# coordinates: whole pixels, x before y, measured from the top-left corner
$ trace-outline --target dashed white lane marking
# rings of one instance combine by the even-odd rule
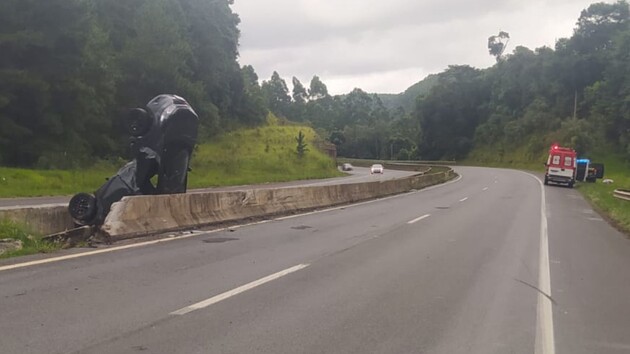
[[[170,315],[184,315],[193,311],[205,308],[209,306],[254,288],[292,273],[296,272],[309,266],[309,264],[300,264],[295,266],[273,274],[252,282],[202,301],[170,313]]]
[[[460,198],[459,202],[463,202],[469,199],[467,198],[469,197],[466,197],[461,199]]]
[[[413,224],[424,219],[429,217],[430,215],[431,214],[426,214],[424,215],[414,219],[407,222],[409,224]]]
[[[485,187],[481,190],[486,191],[490,188],[486,187]]]

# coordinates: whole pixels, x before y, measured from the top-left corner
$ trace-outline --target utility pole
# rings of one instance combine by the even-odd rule
[[[577,89],[575,89],[574,96],[574,103],[573,114],[573,118],[574,120],[577,119]]]

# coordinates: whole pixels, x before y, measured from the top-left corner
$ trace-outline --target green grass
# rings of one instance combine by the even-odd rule
[[[46,253],[51,252],[60,248],[60,246],[41,240],[41,236],[31,232],[25,227],[16,223],[6,220],[0,220],[0,239],[9,238],[22,241],[24,247],[20,250],[10,251],[0,255],[0,259],[5,258],[41,253]]]
[[[474,149],[465,160],[457,163],[461,165],[476,166],[493,167],[510,168],[534,171],[544,171],[544,163],[547,158],[546,152],[541,155],[533,155],[529,153],[525,146],[519,147],[512,150],[498,149],[486,146]]]
[[[56,170],[34,170],[0,167],[0,197],[23,197],[57,195],[69,195],[81,191],[85,191],[92,192],[105,182],[105,178],[111,176],[117,169],[113,166],[100,166],[86,170],[74,170],[70,171]]]
[[[213,186],[238,185],[333,177],[344,175],[336,169],[335,162],[313,146],[317,136],[310,127],[270,125],[254,129],[241,130],[223,135],[217,141],[199,146],[194,153],[192,164],[192,171],[189,177],[189,187],[194,188]],[[296,138],[300,130],[305,134],[309,150],[302,159],[298,158],[296,151]]]
[[[259,128],[240,130],[223,135],[212,142],[200,145],[195,150],[192,160],[192,171],[189,175],[189,188],[250,184],[331,177],[343,175],[336,169],[334,161],[314,147],[314,143],[318,138],[312,128],[294,125],[280,125],[273,123]],[[113,163],[101,163],[89,169],[68,171],[54,170],[32,170],[0,167],[0,197],[29,197],[36,196],[69,195],[79,192],[92,192],[105,182],[105,178],[114,174],[124,161]],[[309,150],[301,160],[296,153],[296,138],[300,129],[305,134]]]
[[[616,189],[630,189],[630,165],[619,156],[612,154],[603,154],[590,159],[594,162],[600,162],[605,164],[605,174],[604,178],[612,179],[614,183],[609,185],[603,184],[600,179],[595,183],[579,183],[577,186],[578,190],[583,193],[594,206],[609,217],[610,220],[621,230],[630,235],[630,201],[621,200],[613,197],[613,191]]]

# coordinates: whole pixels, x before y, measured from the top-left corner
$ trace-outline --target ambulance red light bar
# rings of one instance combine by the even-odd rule
[[[575,151],[571,148],[560,147],[557,143],[554,143],[551,147],[550,151],[567,152],[573,152]]]

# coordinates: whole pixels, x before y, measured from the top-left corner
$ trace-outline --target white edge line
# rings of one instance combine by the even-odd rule
[[[539,183],[541,190],[541,215],[540,238],[539,275],[538,285],[540,291],[538,295],[537,310],[537,327],[535,341],[535,354],[555,354],[555,343],[553,321],[552,303],[549,297],[551,296],[551,280],[549,256],[548,227],[546,212],[546,201],[544,183],[537,177],[529,173],[518,171],[528,175],[533,178]]]
[[[173,236],[157,240],[142,242],[126,245],[85,252],[50,258],[3,266],[0,266],[0,272],[8,270],[22,268],[37,265],[56,262],[95,255],[146,246],[173,241],[179,239],[184,239],[214,233],[231,229],[236,229],[242,227],[270,222],[270,220],[264,220],[262,221],[241,225],[237,225],[201,232],[192,232],[189,234],[178,236]]]
[[[429,217],[430,215],[431,214],[428,214],[421,216],[417,218],[407,222],[409,224],[413,224],[424,219]]]
[[[157,240],[136,243],[128,245],[114,247],[62,256],[49,258],[14,264],[4,266],[0,266],[0,272],[10,270],[22,268],[73,259],[140,247],[178,240],[205,235],[222,231],[256,225],[274,221],[278,221],[305,216],[313,214],[333,211],[341,209],[355,207],[367,204],[404,196],[410,194],[418,193],[445,186],[460,181],[463,175],[459,174],[457,178],[448,182],[432,186],[415,191],[400,194],[373,200],[336,207],[282,217],[268,220],[264,220],[250,223],[231,226],[212,230],[165,238]]]
[[[269,282],[305,268],[309,266],[309,264],[300,264],[295,266],[273,274],[223,293],[199,302],[170,313],[170,315],[184,315],[193,311],[205,308],[211,305],[227,299],[234,296]]]
[[[461,199],[460,198],[459,202],[463,202],[469,199],[467,198],[469,197],[466,197]]]

